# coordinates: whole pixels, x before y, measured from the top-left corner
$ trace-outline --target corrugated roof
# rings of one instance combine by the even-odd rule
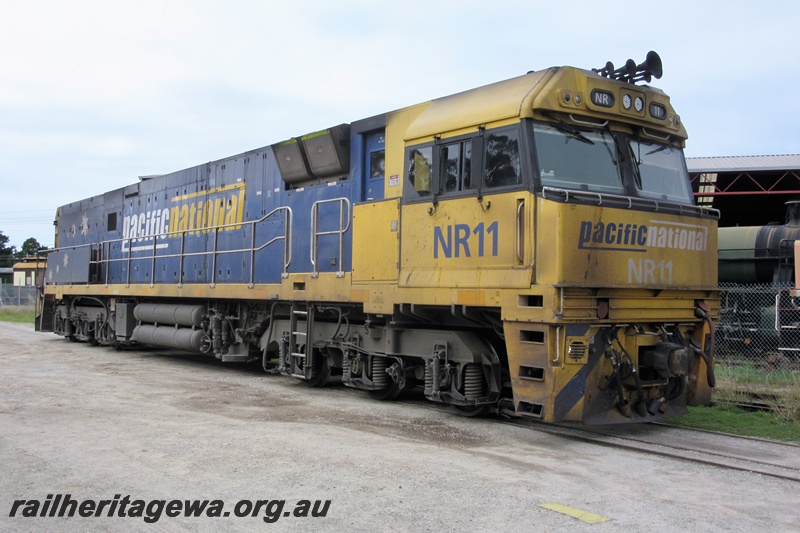
[[[733,172],[766,171],[800,170],[800,155],[794,154],[791,155],[734,156],[720,157],[701,157],[687,158],[687,165],[689,172]]]

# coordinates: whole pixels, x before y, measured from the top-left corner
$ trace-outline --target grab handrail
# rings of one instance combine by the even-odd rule
[[[185,258],[197,256],[212,256],[212,271],[210,281],[210,287],[216,286],[216,266],[218,256],[222,254],[249,253],[250,268],[248,286],[253,288],[255,277],[255,255],[277,241],[284,240],[282,278],[288,277],[288,268],[292,260],[292,209],[286,205],[274,209],[256,221],[237,222],[206,227],[172,231],[146,236],[153,239],[151,254],[133,257],[132,245],[140,236],[106,240],[102,242],[56,248],[47,253],[90,247],[93,251],[97,251],[97,257],[90,260],[90,265],[105,265],[105,287],[109,286],[110,263],[127,262],[126,287],[131,286],[131,264],[135,261],[149,260],[151,269],[150,287],[155,287],[155,264],[157,259],[179,258],[179,274],[177,286],[183,287]],[[251,240],[250,247],[231,250],[218,250],[218,235],[221,230],[237,229],[244,227],[251,227]],[[257,226],[278,213],[283,214],[284,232],[256,248]],[[185,253],[185,239],[187,235],[202,232],[214,232],[212,249],[198,252]],[[160,240],[176,238],[180,237],[180,252],[171,254],[158,254]],[[126,257],[110,258],[111,245],[120,242],[120,254],[128,253]]]
[[[351,213],[352,208],[350,200],[344,197],[317,201],[312,205],[311,214],[311,235],[310,258],[313,268],[312,277],[319,277],[317,259],[318,237],[328,235],[338,235],[338,252],[337,265],[339,269],[336,273],[338,277],[343,277],[342,261],[344,256],[344,234],[350,229]],[[339,229],[325,231],[318,231],[319,210],[319,206],[328,203],[339,203]]]

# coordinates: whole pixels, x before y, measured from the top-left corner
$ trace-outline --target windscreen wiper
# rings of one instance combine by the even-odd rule
[[[641,155],[633,154],[633,149],[629,144],[629,149],[631,153],[633,162],[634,163],[632,166],[634,173],[634,178],[638,189],[641,190],[643,186],[642,183],[642,178],[640,166],[643,164],[643,160],[641,159]],[[637,145],[640,152],[641,145],[637,139]]]
[[[653,154],[666,150],[667,148],[671,148],[671,145],[665,144],[660,145],[651,151],[646,153],[645,156]]]
[[[576,128],[561,121],[558,121],[553,123],[551,125],[561,132],[566,134],[572,138],[576,139],[582,142],[593,145],[596,143],[581,133],[581,131]]]

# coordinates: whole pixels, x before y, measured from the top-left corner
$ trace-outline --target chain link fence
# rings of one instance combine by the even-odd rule
[[[800,298],[791,297],[791,284],[750,284],[746,285],[725,283],[720,285],[721,293],[721,318],[716,330],[717,386],[715,393],[716,401],[767,407],[789,419],[800,421]]]
[[[9,306],[13,307],[34,306],[36,301],[37,289],[35,286],[16,286],[9,284],[0,284],[0,307],[4,307]]]

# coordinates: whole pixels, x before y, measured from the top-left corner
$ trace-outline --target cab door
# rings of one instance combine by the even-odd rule
[[[531,287],[533,256],[532,249],[533,197],[526,186],[520,156],[518,127],[510,127],[459,138],[440,140],[406,149],[406,189],[401,219],[402,232],[400,285],[406,287],[516,288]]]

